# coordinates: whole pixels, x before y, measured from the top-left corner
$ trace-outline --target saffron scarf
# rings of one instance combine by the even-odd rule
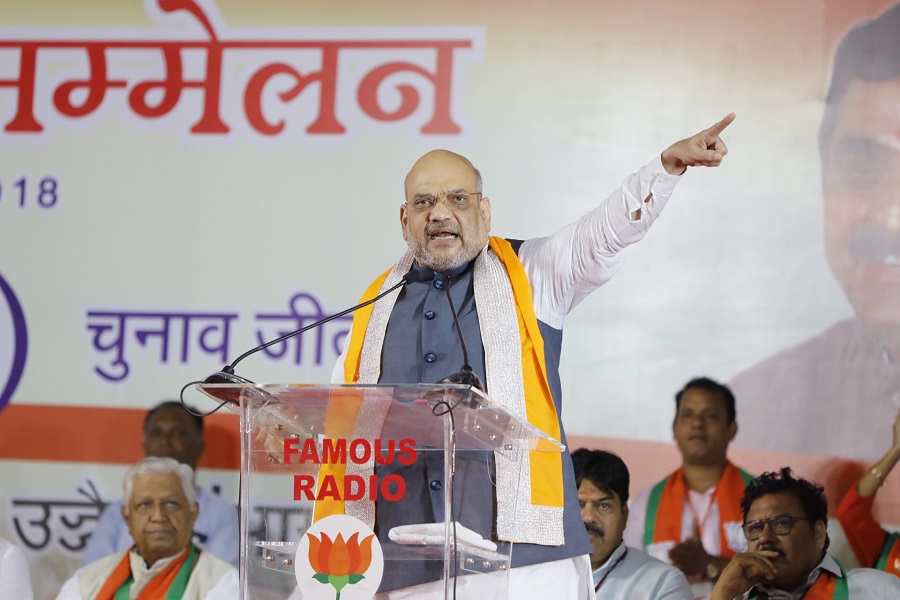
[[[849,591],[848,587],[847,576],[843,566],[838,563],[842,577],[837,577],[832,573],[828,571],[822,570],[814,583],[801,598],[804,600],[849,600]],[[758,597],[758,593],[755,589],[748,597],[748,600],[754,600],[758,598],[763,600],[768,597],[763,591]]]
[[[688,494],[681,467],[668,477],[655,485],[650,494],[645,521],[644,546],[648,547],[655,543],[670,541],[678,542],[682,541],[682,517]],[[720,527],[720,555],[729,559],[736,553],[728,546],[724,523],[729,522],[743,522],[743,517],[740,502],[747,484],[752,480],[753,476],[727,462],[724,474],[715,488],[713,502],[718,503]]]
[[[479,296],[479,273],[485,263],[498,259],[511,291],[520,340],[524,414],[518,415],[556,440],[561,438],[559,422],[546,371],[543,342],[532,303],[531,288],[523,267],[509,241],[491,236],[488,249],[476,258],[475,277],[476,303]],[[501,508],[498,512],[498,533],[503,540],[563,544],[561,516],[564,499],[561,453],[557,452],[529,452],[530,485],[528,491],[531,507],[548,507],[559,519],[558,535],[548,542],[544,533],[530,534],[513,525],[511,534],[506,537],[502,514],[508,514]],[[344,364],[345,382],[356,383],[360,378],[360,367],[364,353],[373,351],[367,347],[375,304],[356,311]],[[354,401],[343,398],[341,402],[330,403],[326,420],[326,434],[332,437],[341,437],[352,431],[361,400]],[[390,285],[388,278],[412,264],[408,254],[400,263],[380,276],[365,292],[362,301],[375,297],[383,287]],[[339,500],[317,501],[314,514],[315,520],[331,514],[347,514],[345,503]],[[340,488],[345,471],[345,465],[322,465],[319,475],[320,484],[324,475],[332,475]],[[491,359],[489,349],[485,343],[487,377],[491,379]],[[521,511],[516,519],[533,522],[542,520]],[[498,503],[514,503],[517,499],[508,499],[498,492]],[[480,321],[483,339],[490,325]]]
[[[188,548],[154,577],[142,590],[136,600],[181,600],[196,562],[198,552],[192,543]],[[99,591],[96,600],[127,600],[130,596],[130,590],[134,581],[131,573],[130,560],[131,549],[123,556]]]

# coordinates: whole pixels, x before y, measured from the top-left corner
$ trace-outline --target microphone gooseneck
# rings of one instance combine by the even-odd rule
[[[484,384],[469,364],[469,360],[466,343],[462,332],[457,313],[450,292],[452,278],[448,275],[444,274],[444,287],[453,319],[456,331],[459,339],[463,355],[463,365],[459,371],[441,380],[440,383],[448,383],[468,385],[485,392]]]
[[[420,273],[415,270],[411,270],[404,275],[398,283],[371,299],[294,331],[255,347],[239,356],[229,365],[224,366],[221,371],[214,373],[205,379],[203,383],[210,384],[216,383],[239,384],[254,383],[249,380],[235,374],[234,367],[245,358],[264,349],[320,326],[328,322],[364,307],[375,302],[399,288],[422,279]]]

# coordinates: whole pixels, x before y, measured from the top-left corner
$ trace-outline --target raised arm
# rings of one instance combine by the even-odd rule
[[[847,491],[836,510],[835,515],[861,567],[874,567],[882,551],[887,533],[875,519],[872,513],[872,508],[877,491],[900,458],[900,413],[898,413],[893,426],[893,444],[884,456],[869,470],[862,476],[854,488]]]
[[[681,174],[690,166],[719,166],[727,150],[719,135],[735,118],[733,112],[711,127],[673,144],[646,166],[626,178],[622,185],[590,212],[550,236],[525,240],[518,254],[531,281],[536,312],[541,321],[561,329],[564,316],[591,292],[611,278],[620,266],[624,249],[642,239],[666,205]]]
[[[857,491],[861,497],[866,498],[874,496],[878,490],[883,484],[885,479],[895,466],[900,459],[900,412],[897,413],[893,428],[893,443],[891,448],[874,466],[861,477],[857,485]]]

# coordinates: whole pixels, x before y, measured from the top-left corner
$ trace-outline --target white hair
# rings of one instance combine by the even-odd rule
[[[123,483],[124,491],[124,506],[127,514],[131,498],[135,479],[141,476],[151,474],[170,474],[177,475],[181,482],[183,492],[191,507],[197,502],[197,496],[194,481],[194,471],[189,465],[178,463],[175,459],[166,457],[148,457],[130,467],[126,473]]]

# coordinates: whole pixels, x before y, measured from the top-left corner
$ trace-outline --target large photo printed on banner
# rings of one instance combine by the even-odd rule
[[[142,458],[141,421],[146,410],[260,343],[353,305],[374,274],[386,270],[405,249],[398,222],[405,175],[418,156],[436,147],[468,156],[483,175],[493,214],[492,235],[525,238],[548,235],[593,208],[635,170],[672,143],[735,111],[737,118],[725,133],[730,154],[719,170],[689,169],[652,233],[630,250],[616,277],[578,305],[566,321],[560,370],[569,445],[613,448],[627,461],[635,490],[658,480],[679,464],[672,428],[675,391],[700,374],[731,384],[737,401],[735,460],[753,473],[789,465],[826,485],[830,508],[892,445],[892,424],[900,408],[900,345],[895,338],[900,300],[900,205],[893,191],[898,148],[900,51],[895,40],[899,13],[890,0],[729,3],[637,1],[428,6],[403,1],[326,6],[313,3],[163,0],[79,3],[9,1],[0,6],[0,467],[5,475],[0,535],[26,547],[38,598],[51,597],[79,561],[80,539],[95,521],[25,532],[23,511],[56,502],[84,512],[117,498],[125,465]],[[349,316],[247,358],[240,372],[254,381],[324,383],[351,329]],[[208,441],[200,478],[237,503],[237,435],[223,424]],[[900,524],[900,483],[893,473],[876,496],[874,512],[882,523]],[[67,444],[47,444],[43,431],[66,436]]]

